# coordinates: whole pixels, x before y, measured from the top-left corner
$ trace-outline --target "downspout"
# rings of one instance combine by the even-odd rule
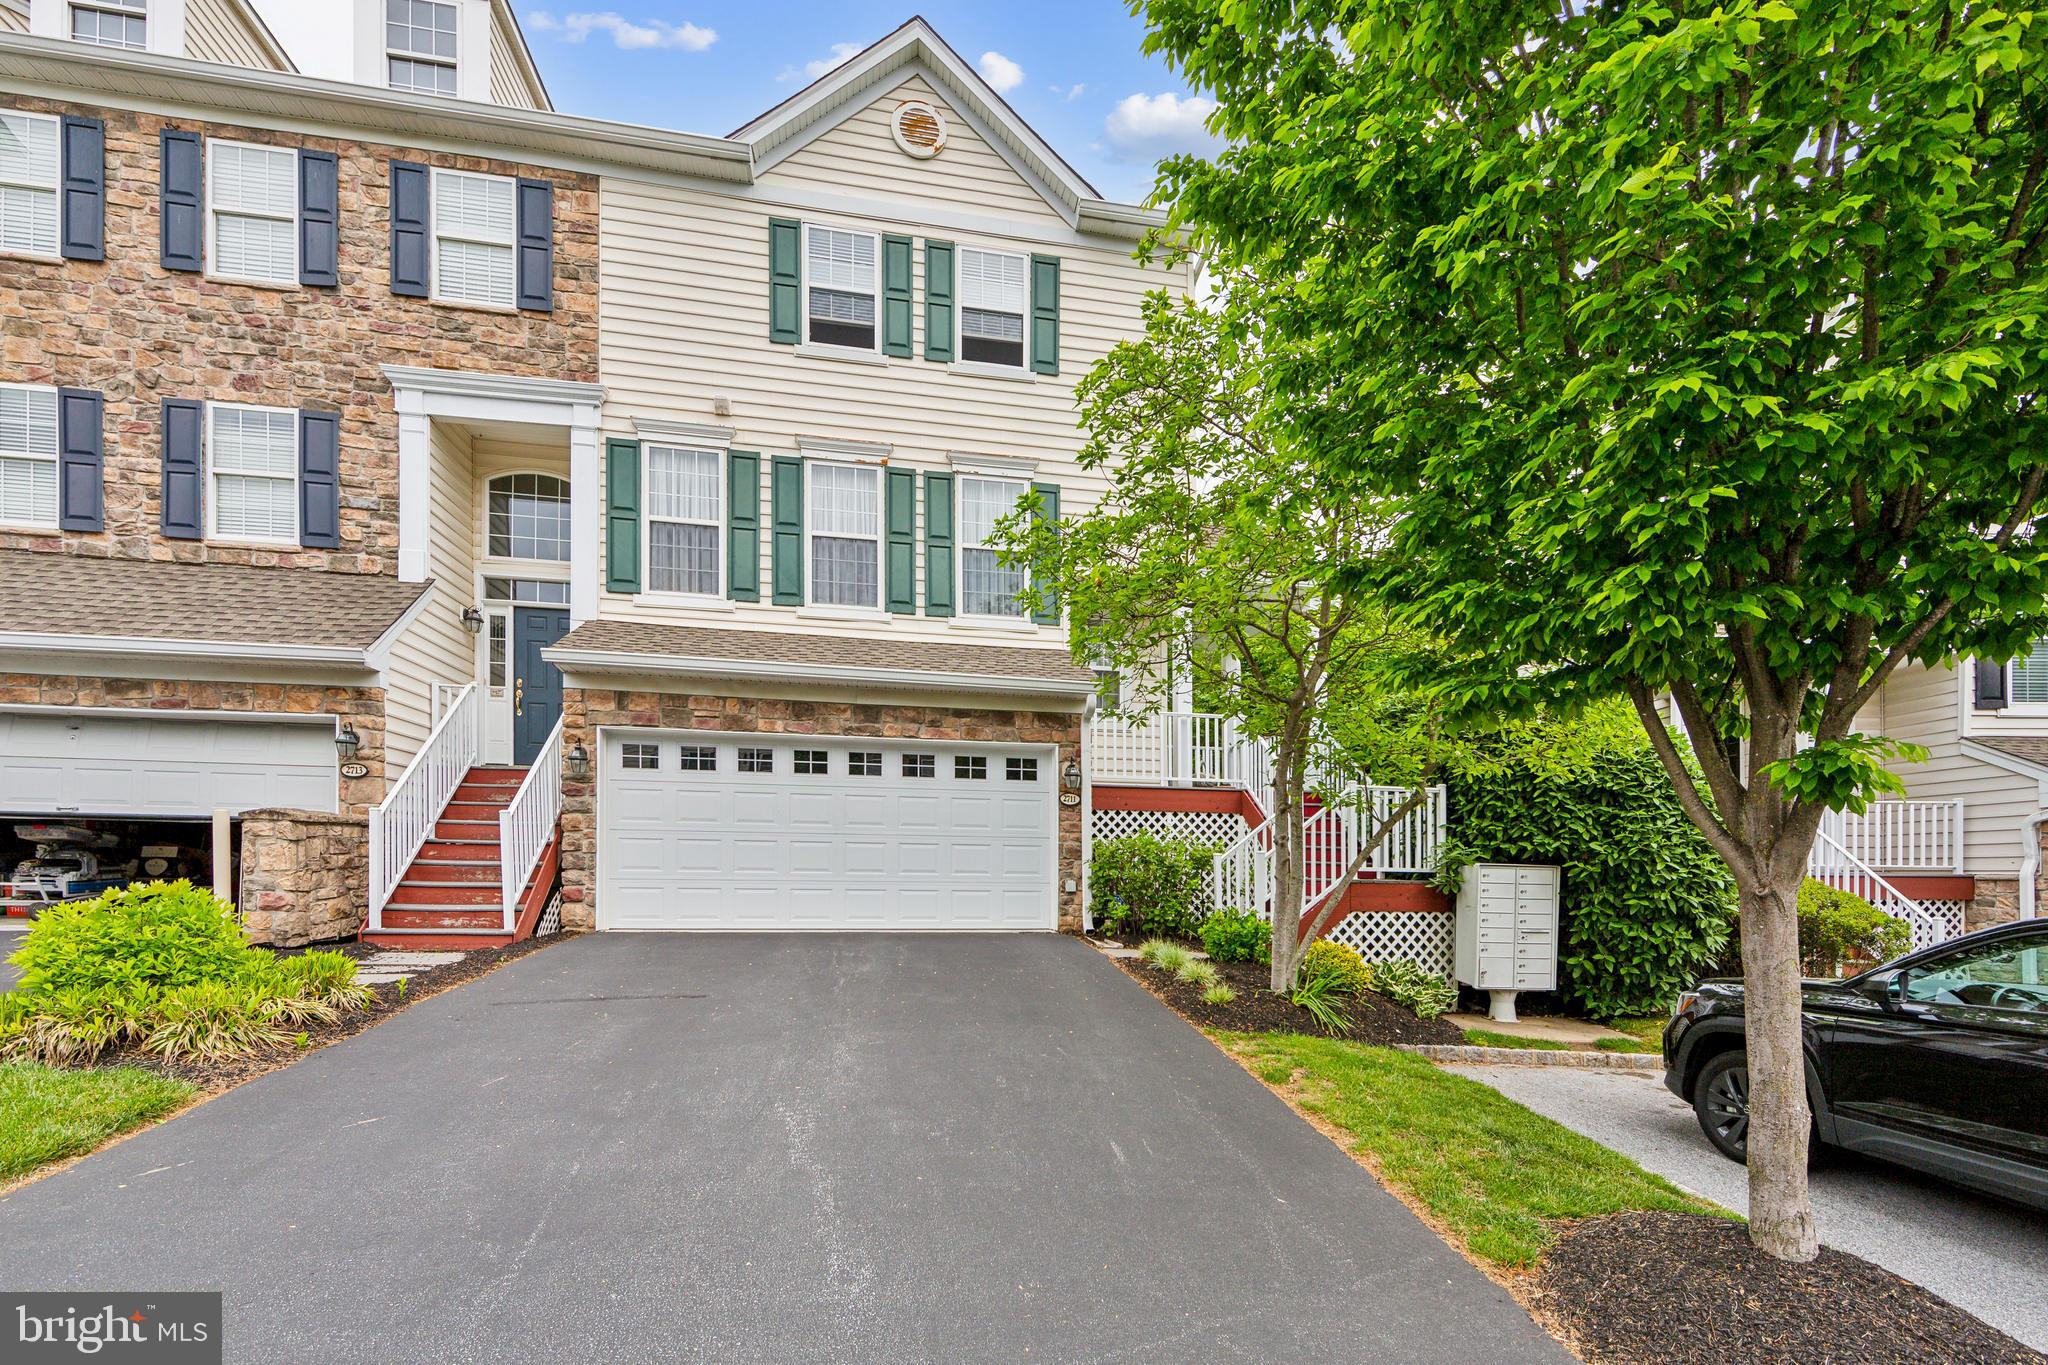
[[[2036,810],[2023,827],[2026,832],[2026,852],[2021,865],[2018,890],[2018,918],[2029,919],[2038,917],[2040,908],[2037,903],[2036,882],[2040,867],[2041,828],[2048,821],[2048,809]]]
[[[1080,822],[1081,826],[1081,875],[1079,881],[1079,893],[1081,897],[1081,920],[1084,934],[1092,934],[1094,930],[1089,889],[1092,872],[1092,757],[1089,744],[1090,724],[1099,707],[1100,693],[1091,691],[1084,705],[1080,725],[1079,760],[1082,777]]]

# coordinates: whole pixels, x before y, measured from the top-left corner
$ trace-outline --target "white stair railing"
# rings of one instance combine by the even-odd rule
[[[1825,884],[1864,899],[1883,912],[1905,921],[1910,929],[1915,950],[1941,943],[1949,937],[1947,925],[1861,860],[1824,829],[1818,834],[1809,858],[1807,875]]]
[[[564,719],[559,719],[535,758],[513,800],[499,815],[503,930],[508,933],[514,930],[519,898],[553,835],[561,810],[561,759]]]
[[[1367,874],[1413,876],[1431,872],[1445,833],[1447,802],[1444,786],[1430,786],[1421,802],[1395,819],[1395,812],[1412,797],[1413,789],[1387,786],[1352,787],[1345,800],[1325,805],[1304,820],[1302,850],[1304,894],[1299,914],[1311,913],[1337,884],[1382,824],[1393,822],[1360,871]],[[1267,917],[1274,898],[1273,823],[1270,819],[1217,852],[1212,861],[1211,898],[1215,909],[1248,909]]]
[[[464,686],[443,711],[424,745],[369,817],[369,924],[372,930],[382,930],[382,910],[429,836],[459,784],[478,760],[481,729],[478,691],[474,683]]]
[[[1959,873],[1964,866],[1962,800],[1896,800],[1873,801],[1863,814],[1831,810],[1824,815],[1821,828],[1829,838],[1859,860],[1874,867],[1899,872],[1926,873]]]

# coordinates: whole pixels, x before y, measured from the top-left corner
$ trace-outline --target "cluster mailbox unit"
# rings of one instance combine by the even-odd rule
[[[1463,868],[1455,913],[1455,976],[1461,984],[1490,992],[1490,1018],[1503,1023],[1514,1023],[1517,991],[1555,989],[1560,869],[1553,866],[1474,864]]]

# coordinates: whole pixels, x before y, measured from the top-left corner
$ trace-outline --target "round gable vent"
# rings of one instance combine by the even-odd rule
[[[896,111],[891,126],[894,139],[901,150],[914,158],[927,159],[937,156],[944,148],[947,140],[947,128],[943,115],[932,105],[919,99],[903,103]]]

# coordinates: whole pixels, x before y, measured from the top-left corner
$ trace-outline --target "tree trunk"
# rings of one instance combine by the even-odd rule
[[[1750,1089],[1748,1143],[1749,1233],[1753,1244],[1778,1259],[1805,1263],[1817,1257],[1819,1246],[1808,1194],[1808,1166],[1812,1119],[1806,1092],[1796,897],[1805,872],[1803,857],[1775,859],[1763,880],[1736,873],[1741,902],[1741,941],[1745,989],[1745,1027]]]
[[[1299,771],[1301,749],[1283,737],[1276,747],[1273,788],[1274,870],[1271,911],[1271,961],[1270,988],[1284,994],[1294,989],[1303,952],[1299,931],[1304,882],[1304,799]]]

